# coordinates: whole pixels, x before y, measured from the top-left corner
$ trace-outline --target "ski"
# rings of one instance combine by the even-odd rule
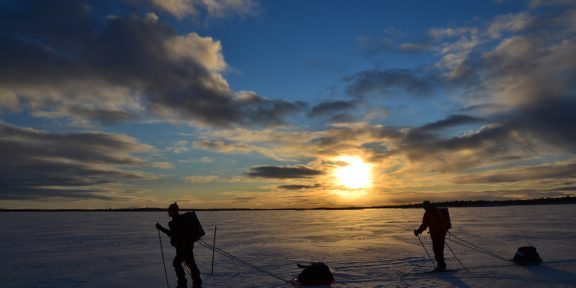
[[[440,273],[447,273],[456,272],[460,270],[458,269],[447,269],[443,271],[435,271],[435,270],[423,272],[422,274]]]
[[[435,271],[433,270],[429,271],[415,272],[411,272],[403,274],[401,275],[404,276],[414,276],[419,275],[434,274],[453,273],[459,271],[459,269],[448,269],[444,271]]]

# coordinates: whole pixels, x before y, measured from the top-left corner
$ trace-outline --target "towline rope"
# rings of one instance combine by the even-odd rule
[[[217,248],[201,240],[197,242],[204,247],[211,250],[215,251],[224,256],[239,263],[240,264],[267,275],[272,277],[283,282],[292,283],[292,281],[288,280],[285,279],[275,274],[257,266],[249,262],[231,254],[219,248]]]
[[[456,244],[462,245],[463,246],[475,251],[494,257],[507,262],[510,262],[511,260],[498,255],[495,253],[470,242],[463,239],[457,236],[452,233],[448,232],[450,236],[450,237],[446,239],[449,240]]]

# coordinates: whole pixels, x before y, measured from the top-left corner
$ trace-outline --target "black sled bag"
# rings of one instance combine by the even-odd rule
[[[516,253],[512,261],[516,264],[519,265],[523,266],[534,265],[538,265],[543,262],[535,248],[535,247],[531,246],[525,246],[518,248]]]
[[[297,280],[300,284],[305,285],[329,285],[334,282],[334,278],[329,268],[325,263],[319,262],[315,262],[308,265],[304,265],[298,264],[298,267],[303,269],[298,276]]]

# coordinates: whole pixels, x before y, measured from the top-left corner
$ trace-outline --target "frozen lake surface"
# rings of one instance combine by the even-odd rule
[[[310,261],[326,262],[332,268],[336,281],[334,287],[576,287],[576,205],[556,205],[552,206],[524,206],[477,208],[451,208],[452,234],[510,260],[519,246],[535,245],[544,262],[541,266],[523,267],[467,248],[450,241],[446,241],[469,270],[464,270],[449,250],[445,251],[449,268],[460,268],[457,272],[440,274],[417,274],[432,269],[433,265],[412,230],[419,225],[423,213],[422,209],[380,209],[329,211],[241,211],[197,212],[207,233],[203,240],[211,244],[214,225],[218,225],[217,247],[284,279],[292,279],[300,272],[295,264]],[[146,212],[8,212],[0,214],[0,288],[28,287],[51,288],[88,287],[92,288],[137,287],[166,287],[158,234],[154,227],[155,222],[165,223],[170,220],[166,213]],[[214,273],[210,274],[212,251],[199,245],[195,248],[196,258],[206,287],[292,287],[278,279],[240,264],[216,253]],[[176,281],[171,264],[174,251],[164,234],[162,239],[170,285],[174,288]],[[431,253],[429,236],[425,235],[422,239]]]

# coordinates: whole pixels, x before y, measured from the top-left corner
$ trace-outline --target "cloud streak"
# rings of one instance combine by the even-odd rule
[[[289,179],[308,178],[321,175],[324,173],[322,171],[303,166],[285,166],[281,167],[275,166],[256,166],[258,167],[253,167],[247,172],[245,174],[250,177],[268,178],[281,179]]]
[[[5,199],[67,198],[74,199],[111,199],[115,193],[130,190],[125,186],[132,181],[157,179],[151,174],[130,169],[134,167],[154,166],[148,162],[132,154],[152,152],[153,147],[139,143],[135,139],[119,134],[95,133],[53,134],[43,131],[19,127],[6,124],[0,124],[0,155],[3,160],[0,166],[0,198]]]

